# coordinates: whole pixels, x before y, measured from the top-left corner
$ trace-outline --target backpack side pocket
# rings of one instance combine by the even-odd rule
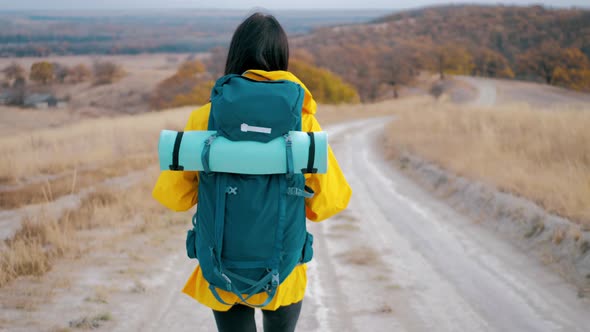
[[[196,259],[197,257],[196,242],[196,231],[193,227],[193,229],[188,230],[186,238],[186,249],[188,257],[192,259]]]
[[[313,256],[313,236],[311,233],[307,232],[306,239],[303,250],[302,255],[301,263],[307,263],[312,260]]]

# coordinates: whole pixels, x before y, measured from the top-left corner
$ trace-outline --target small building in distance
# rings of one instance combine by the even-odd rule
[[[0,92],[0,105],[7,105],[11,102],[12,98],[12,95],[8,92]]]
[[[66,106],[67,102],[58,99],[58,98],[51,94],[34,93],[25,97],[23,105],[24,107],[40,109],[57,108],[62,108]]]

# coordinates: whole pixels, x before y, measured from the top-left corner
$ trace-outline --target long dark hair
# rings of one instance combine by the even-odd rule
[[[257,69],[269,71],[280,70],[288,70],[289,54],[288,40],[285,32],[274,16],[257,12],[252,15],[239,25],[233,35],[228,53],[225,69],[225,74],[242,74],[246,71],[252,69]]]

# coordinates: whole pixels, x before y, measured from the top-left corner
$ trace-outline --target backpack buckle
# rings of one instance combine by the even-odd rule
[[[292,138],[289,134],[285,134],[284,136],[285,142],[288,147],[292,146],[292,142],[293,142]]]
[[[217,137],[217,134],[212,134],[212,135],[208,137],[205,143],[206,145],[210,146]]]

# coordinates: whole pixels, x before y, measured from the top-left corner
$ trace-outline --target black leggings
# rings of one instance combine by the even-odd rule
[[[255,309],[244,305],[236,304],[232,308],[225,312],[213,310],[214,315],[217,326],[219,332],[256,332],[255,315]],[[302,300],[300,302],[286,306],[280,307],[275,311],[266,310],[262,310],[263,316],[263,324],[264,332],[294,332],[300,313],[302,306]]]

